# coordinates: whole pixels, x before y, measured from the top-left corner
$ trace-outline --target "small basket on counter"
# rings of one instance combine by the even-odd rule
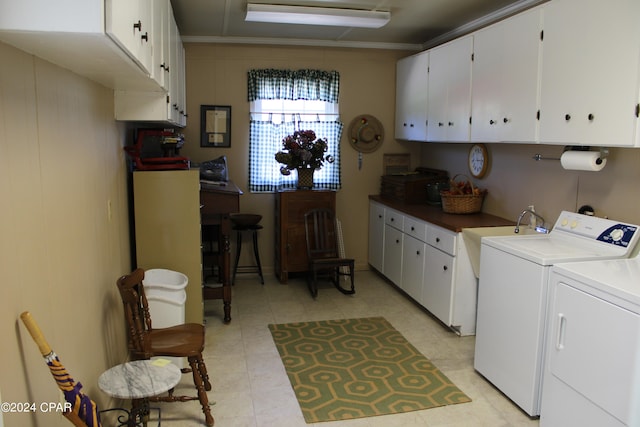
[[[476,187],[466,175],[458,174],[453,177],[450,182],[450,186],[449,190],[444,190],[440,192],[442,204],[442,209],[445,213],[460,214],[466,214],[477,213],[481,211],[483,200],[488,190],[482,190]],[[463,181],[455,179],[460,177],[467,178]]]

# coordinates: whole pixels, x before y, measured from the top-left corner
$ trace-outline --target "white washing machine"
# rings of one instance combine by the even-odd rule
[[[546,427],[603,427],[640,426],[640,258],[565,264],[552,268],[550,278],[547,346],[544,373],[540,425]]]
[[[552,266],[559,263],[594,260],[627,258],[640,236],[637,225],[625,224],[610,220],[563,211],[558,218],[551,232],[547,234],[519,235],[482,238],[481,252],[474,368],[532,417],[540,415],[540,406],[549,274]]]

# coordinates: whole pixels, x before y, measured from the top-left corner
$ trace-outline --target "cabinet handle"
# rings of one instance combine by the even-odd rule
[[[380,220],[382,217],[382,215],[380,214],[378,216]]]
[[[412,225],[411,230],[411,231],[415,231],[415,229]]]
[[[504,124],[508,123],[509,119],[506,117],[503,118],[503,123],[506,123]]]
[[[448,270],[448,268],[445,264],[445,266],[443,266],[443,270],[446,271]]]
[[[140,31],[141,31],[142,27],[141,21],[139,20],[138,22],[133,24],[134,31],[136,29]]]
[[[394,220],[393,216],[391,219],[390,217],[390,221],[393,222]]]
[[[453,126],[454,124],[454,123],[450,121],[449,123],[448,121],[448,126]]]
[[[160,68],[163,69],[167,72],[169,72],[169,66],[164,63],[160,65]]]
[[[145,34],[141,36],[141,39],[147,42],[148,42],[148,34],[146,31]]]
[[[406,127],[407,125],[407,123],[403,123],[403,126]]]
[[[594,116],[591,112],[589,115],[588,113],[588,119],[589,121],[593,121],[594,120]]]
[[[440,122],[438,124],[439,128],[440,127],[444,126],[444,123]]]
[[[570,121],[571,117],[571,115],[569,114],[565,114],[565,121]]]
[[[396,239],[396,243],[399,244],[399,239]]]
[[[491,119],[489,122],[490,125],[492,125],[496,123],[497,122]]]
[[[417,253],[415,254],[420,255],[420,251],[419,250],[415,252]]]
[[[437,244],[438,243],[440,242],[440,238],[438,237],[435,239]]]

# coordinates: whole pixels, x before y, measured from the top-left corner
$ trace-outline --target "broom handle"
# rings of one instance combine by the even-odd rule
[[[52,352],[52,350],[41,331],[38,325],[29,312],[25,311],[20,315],[21,319],[35,342],[38,346],[42,355],[45,356]]]

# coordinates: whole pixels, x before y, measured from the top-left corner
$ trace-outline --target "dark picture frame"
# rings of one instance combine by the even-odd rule
[[[201,138],[200,147],[219,147],[228,148],[231,144],[231,106],[201,105]]]

